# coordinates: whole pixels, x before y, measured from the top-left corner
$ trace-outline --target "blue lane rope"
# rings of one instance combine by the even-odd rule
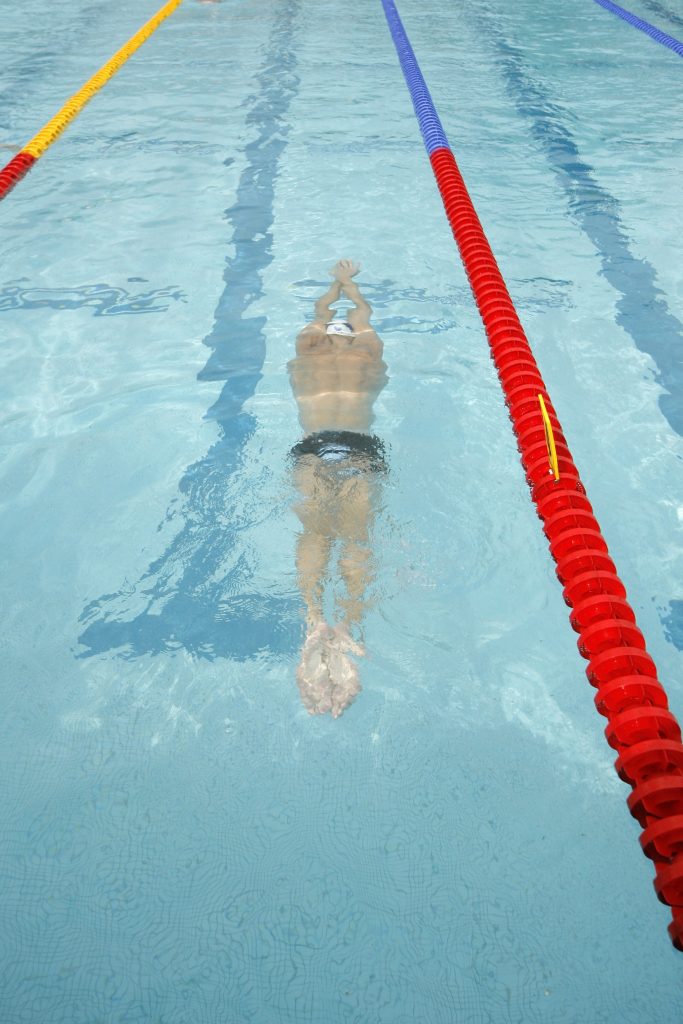
[[[439,148],[451,149],[425,81],[393,0],[381,0],[393,41],[397,51],[400,63],[411,97],[426,149],[429,155]]]
[[[679,56],[683,56],[683,43],[652,25],[648,22],[634,15],[610,0],[594,0],[598,4],[649,36],[656,41],[676,52]]]

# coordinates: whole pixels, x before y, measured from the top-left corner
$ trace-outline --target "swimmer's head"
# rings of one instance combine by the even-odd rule
[[[351,325],[348,321],[340,320],[334,320],[326,324],[326,334],[331,336],[354,337],[355,333]]]

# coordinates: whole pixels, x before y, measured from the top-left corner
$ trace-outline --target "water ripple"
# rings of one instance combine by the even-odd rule
[[[65,288],[41,288],[21,286],[21,280],[8,283],[0,292],[0,313],[19,310],[35,310],[39,309],[72,310],[87,307],[92,309],[94,316],[131,315],[165,312],[169,307],[169,302],[163,300],[186,301],[184,294],[176,285],[139,292],[103,283]],[[143,278],[128,278],[129,283],[142,282]]]
[[[546,156],[547,160],[566,196],[571,214],[597,250],[605,277],[618,294],[616,321],[629,335],[637,348],[651,356],[658,367],[657,379],[666,392],[659,397],[660,410],[676,432],[683,436],[683,368],[679,355],[683,341],[683,325],[671,312],[662,291],[657,287],[655,270],[648,261],[633,254],[619,202],[598,179],[596,171],[582,156],[565,111],[552,97],[549,90],[532,72],[522,51],[504,36],[495,17],[489,9],[482,7],[481,23],[499,56],[499,65],[515,105]]]

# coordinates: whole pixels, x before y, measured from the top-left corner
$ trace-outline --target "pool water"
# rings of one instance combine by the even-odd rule
[[[670,912],[658,903],[603,729],[526,483],[486,341],[431,174],[379,1],[186,1],[94,100],[2,205],[0,579],[4,625],[2,749],[2,1024],[513,1024],[677,1024],[683,1011],[680,960],[665,934]],[[401,0],[399,8],[467,184],[532,344],[594,507],[677,715],[681,717],[683,454],[683,290],[679,271],[682,68],[681,59],[593,3]],[[298,522],[288,452],[301,436],[285,364],[338,257],[358,258],[391,378],[376,404],[375,429],[389,452],[373,536],[375,582],[364,626],[363,691],[340,719],[306,714],[294,679],[304,625],[294,559]],[[29,0],[4,14],[9,56],[2,73],[2,142],[21,146],[160,4],[156,2],[50,4]],[[681,20],[670,3],[630,0],[630,11],[681,37]]]

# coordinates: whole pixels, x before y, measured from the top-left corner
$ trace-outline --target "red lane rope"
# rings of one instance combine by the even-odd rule
[[[31,168],[36,161],[35,157],[25,152],[19,152],[0,172],[0,200],[4,197]]]
[[[588,660],[587,677],[596,690],[595,701],[598,712],[607,717],[606,738],[619,755],[616,765],[620,777],[634,788],[627,805],[644,830],[641,839],[642,849],[655,862],[655,889],[659,899],[673,907],[673,921],[668,930],[676,948],[683,951],[683,748],[679,724],[668,708],[668,700],[631,608],[575,465],[531,348],[451,150],[442,146],[429,156],[448,218],[480,313],[503,390],[529,485],[571,613],[570,622],[579,635],[578,645],[581,655]],[[538,405],[538,394],[543,395],[555,438],[561,475],[557,482],[549,472],[545,432]]]
[[[660,900],[672,906],[673,920],[668,930],[675,947],[683,951],[683,746],[679,724],[668,708],[668,700],[644,640],[575,465],[560,424],[513,303],[461,175],[393,0],[381,0],[448,218],[479,309],[510,414],[526,476],[560,579],[581,655],[588,661],[587,678],[596,689],[595,708],[607,719],[606,740],[619,754],[615,766],[621,779],[633,787],[627,806],[643,828],[640,845],[655,867],[654,887]],[[544,403],[557,454],[558,481],[549,467],[547,424],[540,410]]]

